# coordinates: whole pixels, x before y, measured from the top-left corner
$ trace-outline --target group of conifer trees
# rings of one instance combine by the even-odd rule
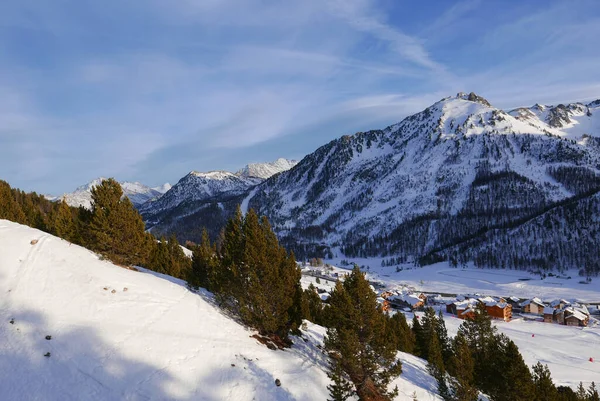
[[[493,326],[484,305],[478,305],[474,318],[465,320],[454,338],[449,338],[442,314],[436,315],[432,308],[427,308],[421,319],[415,314],[410,327],[403,313],[388,314],[378,305],[375,293],[356,265],[349,277],[343,283],[338,281],[326,305],[321,303],[313,285],[303,292],[303,317],[328,328],[324,347],[330,358],[329,376],[332,383],[328,386],[331,401],[342,401],[356,394],[360,400],[391,400],[398,394],[396,389],[389,390],[389,383],[402,372],[401,363],[396,358],[397,351],[411,353],[427,361],[430,374],[436,379],[440,396],[447,401],[477,401],[481,391],[494,401],[600,401],[594,382],[587,390],[581,383],[577,391],[565,386],[556,386],[552,381],[548,367],[538,362],[531,370],[525,363],[515,343]]]
[[[158,241],[151,234],[146,232],[143,220],[128,198],[124,196],[119,183],[113,179],[108,179],[92,189],[92,206],[90,210],[82,207],[76,208],[68,206],[64,201],[53,202],[35,193],[27,193],[10,187],[8,183],[0,180],[0,218],[9,220],[45,231],[71,242],[85,247],[118,264],[129,266],[142,266],[158,272],[181,278],[186,276],[191,266],[191,260],[185,256],[175,237]]]
[[[203,287],[214,293],[220,305],[241,319],[243,323],[258,330],[260,334],[281,340],[285,343],[289,341],[289,333],[297,331],[302,321],[302,290],[300,284],[300,270],[297,265],[293,253],[289,253],[280,245],[266,217],[259,218],[253,210],[249,210],[244,217],[239,207],[236,213],[229,221],[216,243],[211,243],[207,232],[203,233],[201,242],[194,250],[192,267],[188,280],[190,286]]]

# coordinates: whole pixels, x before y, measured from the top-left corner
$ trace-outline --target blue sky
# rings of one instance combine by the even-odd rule
[[[279,157],[300,158],[336,137],[368,129],[382,128],[459,91],[474,91],[502,108],[600,98],[600,1],[486,1],[314,0],[291,1],[231,0],[21,0],[0,2],[0,178],[19,188],[57,195],[102,175],[157,185],[167,181],[174,183],[191,170],[236,170],[249,162],[270,161]]]

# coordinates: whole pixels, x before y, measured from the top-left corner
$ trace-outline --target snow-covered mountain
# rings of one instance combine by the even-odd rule
[[[124,196],[127,196],[133,204],[137,207],[148,201],[159,197],[171,188],[170,184],[166,183],[159,187],[151,188],[138,182],[125,182],[120,182]],[[105,179],[104,177],[99,177],[86,184],[79,187],[73,192],[65,194],[61,197],[57,197],[53,199],[64,199],[67,204],[74,207],[82,206],[88,209],[91,209],[91,190]]]
[[[268,180],[250,193],[244,202],[269,217],[274,228],[285,242],[302,255],[304,246],[314,252],[327,247],[340,248],[348,255],[400,255],[411,258],[460,256],[471,260],[478,258],[490,263],[501,263],[496,252],[511,242],[506,229],[516,229],[526,223],[530,225],[526,231],[541,236],[535,244],[527,244],[530,257],[540,257],[549,251],[565,257],[562,261],[572,266],[583,261],[582,253],[554,238],[563,235],[582,237],[583,243],[600,244],[598,227],[565,222],[565,210],[559,209],[560,229],[549,230],[533,219],[569,201],[580,202],[587,195],[591,203],[597,203],[595,195],[600,186],[600,133],[597,127],[598,101],[587,105],[555,106],[538,115],[519,109],[510,113],[498,109],[476,94],[461,94],[443,99],[425,110],[385,129],[359,133],[332,141],[306,157],[292,169]],[[504,254],[514,262],[524,255],[520,249]],[[472,249],[474,240],[485,242],[476,251]],[[575,205],[573,210],[583,213],[584,205]]]
[[[460,94],[443,99],[424,110],[384,129],[346,135],[321,147],[290,169],[257,184],[207,197],[200,201],[180,203],[143,216],[158,234],[176,233],[180,240],[198,240],[203,226],[215,237],[239,204],[244,211],[250,207],[267,216],[283,243],[301,257],[341,255],[351,256],[387,256],[426,263],[441,259],[451,259],[454,264],[472,260],[481,265],[522,268],[532,266],[565,268],[589,265],[600,259],[600,215],[596,211],[600,209],[600,101],[553,106],[535,106],[506,111],[494,107],[485,99],[475,94]]]
[[[272,351],[251,337],[254,332],[240,325],[218,309],[212,295],[206,292],[199,294],[189,291],[185,282],[152,272],[128,270],[99,259],[94,253],[41,231],[4,220],[0,220],[0,302],[0,379],[3,401],[38,400],[56,401],[69,400],[255,400],[279,401],[322,400],[328,398],[327,359],[321,349],[325,328],[308,323],[301,337],[293,337],[294,345],[284,351]],[[427,373],[426,362],[408,354],[397,353],[403,364],[403,374],[391,384],[400,388],[399,401],[415,392],[421,400],[442,400],[436,395],[435,380]],[[278,378],[281,386],[274,384]]]
[[[192,171],[184,177],[160,198],[149,202],[139,208],[145,219],[148,227],[152,227],[156,233],[170,231],[172,226],[179,223],[180,218],[199,212],[215,201],[221,209],[231,200],[243,195],[269,177],[287,170],[295,165],[296,161],[281,158],[271,163],[257,163],[249,164],[239,171],[235,173],[224,171],[198,172]]]
[[[265,163],[251,163],[247,165],[235,174],[241,177],[255,177],[265,179],[267,179],[276,174],[290,169],[296,165],[299,161],[280,158],[273,162]]]

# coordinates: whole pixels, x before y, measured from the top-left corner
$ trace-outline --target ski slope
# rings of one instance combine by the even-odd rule
[[[37,230],[0,219],[0,397],[3,401],[22,400],[64,401],[69,400],[258,400],[325,400],[327,396],[326,358],[319,348],[326,330],[310,323],[291,349],[273,352],[250,337],[253,333],[222,313],[214,304],[210,293],[197,294],[188,290],[183,281],[149,272],[128,270],[101,260],[92,252]],[[425,362],[410,355],[398,353],[404,364],[404,374],[393,382],[399,387],[401,401],[416,392],[420,400],[438,400],[433,379],[427,373]],[[280,388],[275,385],[275,379],[282,381]]]

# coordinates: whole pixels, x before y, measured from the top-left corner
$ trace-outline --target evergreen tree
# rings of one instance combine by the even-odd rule
[[[216,264],[216,249],[211,245],[208,233],[206,229],[203,229],[200,244],[193,249],[193,254],[192,265],[188,280],[189,283],[194,287],[202,287],[207,289],[210,291],[219,291],[220,289],[217,285],[215,274]]]
[[[354,394],[353,388],[352,384],[348,381],[347,376],[343,370],[340,362],[337,358],[331,357],[329,371],[327,374],[332,383],[327,386],[331,398],[327,401],[345,401]]]
[[[577,389],[576,396],[577,394],[577,399],[581,401],[586,401],[587,399],[587,393],[585,387],[584,387],[582,382],[580,382]]]
[[[428,369],[430,374],[436,379],[438,387],[438,393],[444,400],[449,401],[450,399],[450,392],[447,385],[446,378],[446,372],[443,359],[442,352],[437,335],[433,332],[430,336],[430,342],[428,346]]]
[[[472,354],[475,366],[474,373],[475,371],[474,381],[477,387],[485,392],[491,387],[493,387],[493,382],[498,380],[493,362],[494,358],[498,356],[499,346],[496,336],[496,328],[492,326],[491,321],[484,304],[479,303],[476,307],[475,313],[473,319],[467,319],[459,326],[459,332],[464,338]]]
[[[361,400],[365,400],[378,397],[388,399],[398,393],[397,389],[391,392],[387,388],[392,378],[398,376],[401,372],[401,363],[396,358],[396,346],[386,335],[386,320],[383,310],[378,306],[375,294],[359,269],[355,267],[343,284],[337,281],[336,286],[329,299],[328,313],[331,317],[331,326],[328,330],[325,340],[325,348],[330,354],[338,356],[343,370],[354,384],[358,395]]]
[[[423,330],[422,326],[418,317],[415,312],[413,316],[411,327],[415,340],[414,354],[421,357],[425,354],[426,348],[425,341],[426,341]]]
[[[26,217],[17,201],[16,201],[10,186],[7,182],[0,180],[0,219],[4,219],[23,224],[27,224]]]
[[[558,399],[558,393],[556,387],[552,381],[550,372],[547,365],[543,365],[539,362],[533,366],[533,370],[532,374],[533,382],[535,389],[535,401],[552,401]]]
[[[408,325],[404,314],[400,312],[397,312],[388,317],[387,327],[389,328],[389,332],[388,337],[394,340],[397,350],[413,354],[415,346],[415,338],[413,332]]]
[[[440,310],[437,317],[435,327],[435,333],[437,334],[443,358],[444,364],[448,365],[453,355],[452,346],[447,330],[443,316],[442,311]]]
[[[500,359],[494,362],[499,363],[498,370],[501,370],[499,390],[493,397],[494,401],[529,401],[535,399],[535,391],[532,378],[531,373],[524,361],[515,343],[504,335],[500,335],[500,343],[504,345],[504,349]]]
[[[467,342],[463,335],[459,333],[453,340],[453,356],[449,368],[450,374],[452,375],[451,384],[451,391],[454,401],[477,401],[479,392],[474,385],[474,362]]]
[[[321,300],[317,292],[316,287],[311,283],[307,289],[303,293],[303,318],[317,324],[322,325],[323,305]]]
[[[143,264],[148,256],[150,248],[146,234],[143,220],[127,197],[122,197],[122,190],[118,182],[111,178],[92,189],[92,208],[89,228],[90,232],[90,244],[92,249],[106,256],[116,263],[127,265]]]
[[[151,247],[152,249],[149,256],[146,264],[149,269],[162,274],[170,274],[171,258],[169,252],[168,243],[164,237],[158,241],[154,241]]]
[[[221,303],[241,318],[244,323],[257,329],[262,335],[277,336],[286,342],[290,331],[295,331],[300,327],[302,316],[302,290],[300,284],[301,274],[292,253],[288,254],[279,243],[266,218],[259,219],[257,215],[251,208],[244,218],[239,207],[236,214],[228,223],[222,235],[218,262],[208,267],[214,271],[212,285]]]
[[[592,401],[600,401],[600,396],[596,387],[595,382],[592,381],[592,382],[587,392],[587,400]]]
[[[66,203],[63,199],[59,204],[58,208],[55,213],[53,213],[51,226],[52,228],[52,232],[57,236],[71,242],[75,242],[76,236],[76,229],[72,211],[70,207]]]

